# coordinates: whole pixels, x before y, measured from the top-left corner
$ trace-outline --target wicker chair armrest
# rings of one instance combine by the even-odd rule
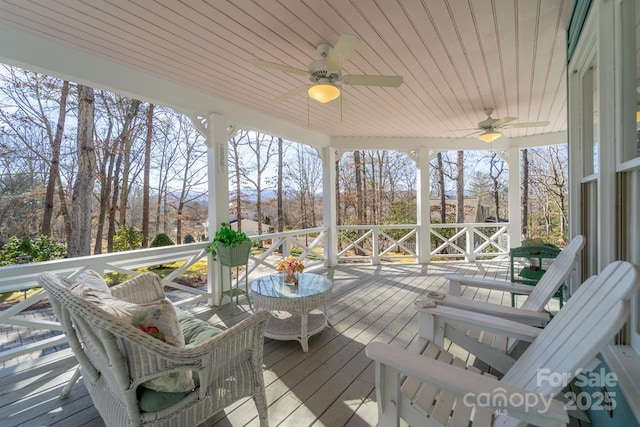
[[[151,378],[174,371],[186,369],[198,371],[200,375],[201,389],[202,393],[206,392],[208,385],[214,378],[223,374],[237,373],[239,366],[253,365],[255,370],[262,370],[262,365],[264,332],[270,315],[268,311],[261,310],[225,331],[195,346],[179,347],[173,347],[150,336],[141,331],[130,331],[137,336],[135,340],[127,339],[126,343],[129,372],[134,387]]]
[[[151,272],[146,272],[127,281],[110,288],[111,294],[116,298],[133,303],[140,304],[150,303],[165,298],[164,286],[159,276]]]
[[[186,364],[191,363],[196,359],[204,359],[212,357],[218,349],[224,348],[223,352],[227,352],[227,356],[222,356],[227,358],[237,349],[257,348],[262,349],[264,342],[264,334],[270,314],[267,310],[258,310],[256,313],[221,333],[210,338],[195,346],[174,348],[179,354],[175,356],[175,361],[179,360]]]
[[[137,329],[132,328],[118,319],[107,327],[117,336],[126,341],[128,346],[133,345],[145,363],[155,360],[152,364],[160,364],[166,368],[173,367],[207,365],[209,360],[222,350],[232,354],[235,348],[241,348],[258,347],[262,348],[265,328],[270,315],[267,310],[259,310],[258,312],[221,333],[210,338],[195,346],[175,347],[165,343]],[[128,331],[125,335],[117,333],[115,328],[119,324],[124,325]]]

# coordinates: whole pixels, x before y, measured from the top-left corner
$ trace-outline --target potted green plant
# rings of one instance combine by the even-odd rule
[[[227,266],[237,266],[247,264],[252,242],[244,232],[239,232],[231,228],[229,223],[222,223],[220,228],[215,234],[211,242],[206,246],[205,250],[211,255],[213,260],[216,261],[218,257],[221,264]]]

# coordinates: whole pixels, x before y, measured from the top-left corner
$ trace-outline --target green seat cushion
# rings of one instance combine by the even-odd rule
[[[196,346],[210,338],[224,332],[220,329],[212,326],[206,322],[196,318],[187,312],[176,307],[175,309],[179,328],[183,334],[186,347]],[[164,392],[152,390],[142,387],[138,387],[138,405],[141,411],[148,412],[152,412],[166,409],[177,403],[186,396],[190,392]],[[199,380],[197,372],[193,372],[193,378],[196,389],[199,385]]]
[[[223,332],[221,329],[217,328],[202,320],[195,318],[186,311],[176,308],[176,312],[180,329],[184,337],[186,346],[194,346],[199,344],[214,336]]]
[[[191,392],[161,392],[153,390],[141,386],[137,388],[138,406],[141,411],[146,412],[152,412],[166,409],[177,403]],[[193,372],[193,379],[195,384],[195,388],[199,387],[199,377],[197,372]]]
[[[138,387],[138,406],[141,411],[146,412],[152,412],[166,409],[177,403],[187,395],[187,392],[160,392],[142,387]]]

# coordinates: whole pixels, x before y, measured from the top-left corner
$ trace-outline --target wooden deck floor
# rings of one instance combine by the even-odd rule
[[[427,265],[340,266],[334,269],[316,271],[329,276],[334,282],[333,296],[328,306],[331,327],[310,339],[308,353],[303,353],[298,343],[265,339],[265,379],[271,426],[375,426],[377,419],[374,385],[374,365],[364,354],[365,345],[374,341],[388,342],[404,349],[414,339],[417,329],[412,303],[428,291],[448,289],[443,275],[452,273],[479,274],[474,265],[459,263],[436,263]],[[61,401],[58,396],[73,372],[75,364],[67,349],[34,360],[1,370],[0,377],[0,424],[4,426],[104,426],[81,381],[76,385],[68,399]],[[257,415],[252,400],[239,402],[216,414],[207,426],[258,426]],[[210,322],[224,327],[232,325],[248,315],[243,305],[231,316],[226,305],[210,316]],[[500,292],[481,291],[468,295],[476,299],[509,305],[509,297]],[[506,278],[506,264],[488,264],[486,277]]]

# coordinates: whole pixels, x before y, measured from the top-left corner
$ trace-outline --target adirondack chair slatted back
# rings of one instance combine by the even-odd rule
[[[605,268],[600,275],[594,277],[584,283],[505,375],[502,381],[547,395],[556,395],[564,388],[556,382],[546,380],[548,374],[555,373],[575,375],[577,370],[586,366],[621,327],[628,318],[630,299],[640,286],[640,275],[636,267],[626,262],[614,262]],[[518,421],[506,416],[499,416],[495,425],[519,425]]]
[[[535,311],[542,311],[544,307],[555,293],[569,277],[577,260],[579,254],[585,243],[585,238],[581,235],[576,235],[566,247],[562,250],[536,285],[526,300],[522,305],[522,308]]]

